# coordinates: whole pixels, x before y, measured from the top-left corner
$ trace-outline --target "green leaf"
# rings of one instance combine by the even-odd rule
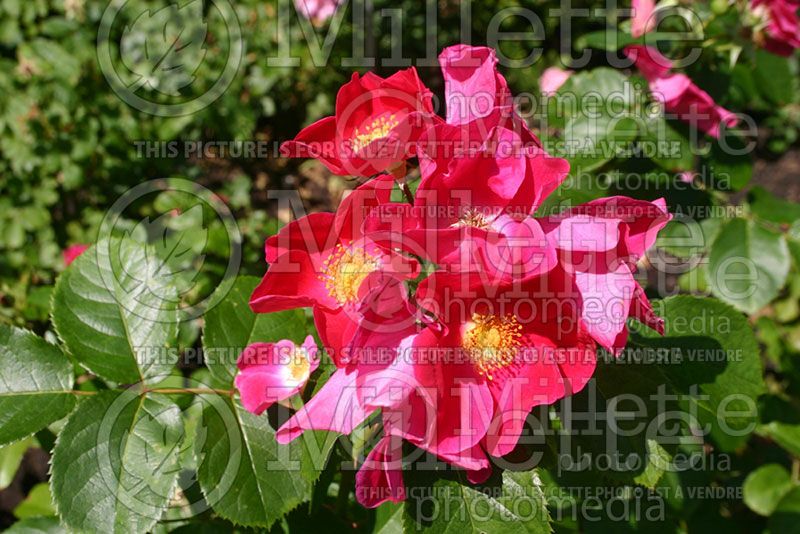
[[[627,76],[616,69],[601,67],[588,71],[580,72],[571,77],[568,81],[570,89],[575,92],[579,102],[582,96],[591,93],[601,95],[603,102],[612,95],[618,98],[620,103],[626,108],[633,103],[634,95]]]
[[[784,292],[785,296],[773,302],[774,314],[774,318],[781,323],[790,323],[796,320],[800,315],[800,276],[795,275],[791,277],[787,285],[787,291]]]
[[[678,126],[660,117],[648,119],[642,140],[648,151],[644,153],[661,167],[668,171],[677,172],[690,170],[694,168],[694,156],[688,137],[678,130]]]
[[[32,437],[10,444],[0,448],[0,490],[4,489],[10,485],[14,478],[24,455],[28,448],[36,446],[36,440]]]
[[[673,459],[671,455],[659,444],[657,440],[649,439],[646,441],[647,453],[645,458],[647,462],[643,470],[633,478],[636,483],[651,489],[655,488],[658,483],[665,472],[665,467],[670,465]]]
[[[574,171],[587,172],[596,169],[617,156],[622,154],[627,145],[638,136],[638,126],[633,119],[626,117],[613,117],[603,114],[596,117],[581,115],[575,117],[568,122],[564,131],[565,155]]]
[[[60,524],[56,517],[36,517],[23,519],[15,523],[5,531],[8,534],[66,534],[67,531]]]
[[[250,308],[249,303],[250,295],[259,282],[257,277],[240,275],[225,298],[216,306],[206,313],[203,334],[203,344],[206,363],[213,377],[221,387],[231,387],[237,371],[236,362],[241,351],[250,344],[256,342],[273,342],[288,338],[299,344],[310,334],[304,311],[300,309],[264,314],[256,314]]]
[[[570,174],[554,192],[545,199],[541,205],[537,208],[536,215],[540,217],[546,216],[555,215],[567,208],[575,206],[605,196],[607,191],[598,178],[592,174],[577,176]]]
[[[547,99],[547,117],[549,126],[561,128],[570,120],[580,116],[618,115],[630,109],[635,100],[635,95],[633,89],[626,76],[616,69],[602,67],[587,71],[577,72],[569,78],[556,94]],[[544,140],[546,144],[550,141],[549,137]],[[609,100],[613,100],[613,104],[608,104]]]
[[[704,159],[703,171],[702,175],[705,179],[708,186],[721,190],[739,190],[745,187],[750,181],[753,173],[752,150],[748,150],[743,139],[729,135],[725,139],[726,146],[722,146],[722,141],[716,141],[712,143],[710,151]]]
[[[70,529],[108,532],[142,532],[150,530],[162,515],[173,493],[179,472],[178,459],[179,445],[183,437],[183,427],[178,407],[163,396],[145,396],[132,389],[121,391],[104,391],[81,403],[59,435],[52,457],[51,488],[59,517]]]
[[[619,408],[618,400],[635,395],[644,402],[645,412],[629,425],[656,421],[659,408],[652,400],[659,387],[664,385],[664,377],[654,370],[645,373],[637,364],[628,365],[629,359],[616,360],[611,354],[598,365],[595,376],[598,396],[591,396],[584,391],[570,400],[572,409],[601,421],[607,419],[608,423],[601,426],[598,432],[576,433],[567,449],[559,450],[558,455],[579,455],[588,450],[597,452],[614,450],[614,454],[622,460],[615,467],[604,472],[604,476],[622,485],[638,484],[654,490],[672,464],[674,447],[657,432],[627,432],[628,423],[618,416]],[[599,471],[583,470],[587,483],[593,483],[592,477],[598,477]]]
[[[238,402],[220,397],[205,397],[206,404],[196,438],[196,454],[198,458],[198,479],[206,500],[218,515],[239,525],[268,527],[295,507],[311,498],[314,482],[323,468],[335,438],[334,434],[308,432],[288,445],[278,444],[267,416],[256,416],[246,411]],[[324,441],[321,445],[317,439],[320,435]]]
[[[55,516],[55,509],[53,508],[51,495],[48,483],[39,483],[32,488],[28,495],[14,510],[14,515],[21,519],[42,516]]]
[[[123,383],[135,383],[168,374],[174,363],[169,351],[177,347],[178,319],[176,303],[169,298],[175,291],[165,286],[150,286],[148,278],[156,266],[149,263],[146,247],[127,240],[103,241],[89,249],[76,259],[57,281],[53,301],[52,320],[58,334],[71,354],[87,369],[107,380]]]
[[[800,487],[796,487],[787,493],[783,498],[775,509],[768,523],[769,529],[771,533],[792,534],[796,534],[800,532]]]
[[[472,533],[476,534],[489,532],[550,534],[551,530],[545,495],[538,471],[525,472],[504,472],[482,487],[469,484],[459,472],[454,479],[441,478],[439,473],[431,473],[437,479],[431,484],[429,480],[419,486],[421,480],[431,478],[416,472],[408,472],[413,490],[404,504],[407,532],[423,530],[430,533],[441,533],[458,532],[464,534]]]
[[[30,435],[68,414],[74,406],[74,397],[71,392],[73,383],[73,368],[71,363],[58,347],[49,343],[28,331],[0,324],[0,444],[7,444]]]
[[[767,100],[775,104],[782,105],[792,102],[795,94],[794,76],[792,74],[789,59],[764,50],[758,49],[755,54],[756,64],[753,72],[758,90]]]
[[[793,224],[788,233],[787,238],[787,243],[796,268],[800,272],[800,221],[798,221]]]
[[[184,211],[168,211],[153,220],[148,217],[143,218],[127,235],[136,242],[137,237],[148,244],[146,248],[149,263],[155,267],[150,281],[162,285],[172,284],[181,295],[191,291],[197,283],[197,278],[205,261],[205,252],[208,241],[208,230],[203,223],[203,205],[198,203]]]
[[[784,236],[764,228],[752,220],[737,218],[727,223],[721,230],[712,245],[709,257],[708,271],[709,283],[712,293],[717,297],[743,311],[751,314],[758,311],[774,299],[786,281],[790,266],[789,250]]]
[[[765,346],[765,353],[771,364],[775,365],[778,370],[780,370],[780,362],[784,349],[782,339],[782,334],[777,323],[771,318],[762,315],[756,322],[756,334],[759,342]]]
[[[783,466],[776,464],[769,464],[761,467],[749,474],[743,483],[743,498],[746,505],[755,512],[764,516],[770,516],[784,496],[790,491],[793,486],[790,474]]]
[[[669,350],[678,360],[679,364],[670,362],[657,366],[648,361],[607,366],[613,371],[628,369],[627,375],[609,374],[609,382],[620,381],[630,390],[631,380],[665,385],[673,392],[681,395],[680,404],[687,413],[695,413],[700,425],[710,425],[710,434],[721,450],[730,451],[744,443],[755,426],[757,416],[756,399],[767,390],[763,381],[759,348],[751,327],[742,315],[729,306],[714,299],[688,296],[677,296],[653,302],[655,313],[665,319],[665,332],[663,337],[638,323],[631,323],[633,343],[646,347]]]
[[[385,502],[376,509],[376,518],[375,525],[373,529],[373,534],[403,534],[403,521],[404,509],[402,503]]]
[[[764,425],[774,422],[779,422],[800,427],[800,411],[797,410],[792,398],[780,393],[776,391],[775,394],[766,395],[760,399],[760,417],[761,421]],[[759,428],[759,433],[762,435],[763,428]]]
[[[728,103],[732,109],[740,109],[746,107],[753,109],[760,109],[766,106],[766,104],[760,95],[755,80],[752,67],[744,63],[739,63],[731,70],[731,86],[728,95],[729,101]]]
[[[602,50],[613,51],[621,49],[632,44],[644,44],[645,40],[645,36],[634,37],[628,33],[620,31],[612,34],[609,29],[606,29],[587,33],[576,38],[573,45],[575,50],[582,50],[586,48],[594,48]],[[668,32],[661,33],[653,31],[646,34],[647,44],[652,45],[660,41],[675,41],[675,35]]]
[[[760,218],[772,222],[790,224],[800,220],[800,204],[780,199],[759,185],[750,190],[748,194],[748,199],[750,203],[750,207],[754,214]]]
[[[574,45],[577,50],[588,48],[594,48],[602,50],[613,51],[617,50],[629,45],[636,43],[638,39],[633,37],[628,33],[619,31],[610,34],[608,30],[600,30],[598,31],[590,32],[583,35],[576,39]],[[616,38],[608,38],[612,36]]]
[[[659,232],[656,243],[658,247],[677,257],[689,260],[693,263],[704,255],[710,247],[718,232],[721,225],[721,219],[715,218],[704,219],[699,222],[691,217],[676,214],[672,220]]]
[[[758,427],[758,434],[773,440],[779,445],[791,453],[796,456],[800,456],[800,424],[794,424],[778,421],[772,421]]]

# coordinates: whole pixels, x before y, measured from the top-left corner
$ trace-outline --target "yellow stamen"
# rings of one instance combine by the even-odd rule
[[[509,365],[514,361],[517,350],[520,346],[520,339],[522,335],[522,327],[516,318],[511,315],[502,317],[491,315],[473,314],[472,319],[467,325],[462,338],[462,345],[479,374],[486,377],[489,381],[493,379],[493,372]]]
[[[356,128],[351,139],[354,151],[358,152],[374,141],[386,137],[399,123],[396,119],[394,114],[387,116],[383,116],[366,125],[362,125]]]
[[[288,364],[288,369],[292,378],[297,381],[303,381],[308,377],[310,369],[310,363],[306,349],[302,348],[296,348],[290,358]]]
[[[465,226],[473,227],[481,229],[485,229],[489,227],[489,223],[486,218],[486,216],[475,208],[467,208],[463,213],[457,222],[452,225],[456,227]]]
[[[320,278],[325,282],[325,286],[330,296],[342,305],[355,302],[358,296],[358,291],[362,283],[368,275],[377,270],[380,262],[379,257],[368,253],[361,247],[346,248],[338,244],[333,253],[325,260]]]

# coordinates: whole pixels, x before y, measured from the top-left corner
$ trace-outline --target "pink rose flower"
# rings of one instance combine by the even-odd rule
[[[402,475],[402,440],[398,437],[387,434],[378,442],[366,458],[362,466],[356,475],[356,500],[366,507],[374,507],[386,501],[397,502],[404,500],[406,496]]]
[[[63,254],[63,261],[65,266],[68,266],[91,245],[85,244],[73,244],[64,249]]]
[[[386,278],[410,279],[416,277],[419,267],[415,260],[381,248],[363,230],[363,221],[371,210],[389,202],[393,182],[391,177],[383,176],[359,187],[342,202],[337,213],[314,213],[290,223],[266,241],[265,254],[269,269],[251,296],[250,307],[258,314],[303,307],[312,307],[315,324],[324,344],[336,363],[341,366],[345,365],[343,350],[348,345],[358,323],[361,304],[369,292],[383,283]]]
[[[566,70],[555,67],[549,67],[543,72],[539,82],[540,88],[543,94],[548,95],[554,94],[572,75],[573,71]]]
[[[395,279],[386,278],[385,283],[371,291],[366,299],[359,331],[353,335],[347,349],[351,356],[350,361],[336,370],[322,388],[276,432],[276,441],[287,444],[306,430],[326,430],[348,434],[377,410],[383,410],[384,417],[390,417],[394,410],[401,406],[416,385],[412,378],[409,360],[400,356],[406,345],[418,328],[414,311],[410,306],[405,286]]]
[[[656,26],[655,7],[655,0],[632,0],[632,6],[633,12],[631,20],[631,36],[638,37],[652,30]]]
[[[496,69],[497,59],[495,51],[487,47],[476,47],[465,45],[454,45],[443,50],[439,57],[445,82],[446,122],[454,125],[465,124],[492,113],[496,107],[511,107],[511,94],[505,79]]]
[[[461,44],[445,48],[438,57],[445,83],[446,123],[455,126],[464,126],[473,130],[478,129],[485,135],[488,130],[500,125],[518,133],[524,142],[541,146],[540,142],[530,131],[526,123],[514,110],[513,99],[506,80],[497,70],[498,59],[494,50],[487,47],[477,47]]]
[[[672,62],[652,47],[640,45],[632,45],[625,48],[626,55],[633,60],[642,74],[648,81],[653,97],[663,103],[666,111],[674,114],[681,120],[695,126],[712,137],[719,138],[721,123],[729,127],[735,126],[738,122],[736,114],[716,104],[711,96],[693,83],[684,73],[671,73]]]
[[[287,399],[300,391],[318,366],[317,349],[313,336],[309,335],[299,348],[290,340],[282,340],[275,343],[255,343],[248,346],[239,357],[237,364],[239,372],[235,378],[235,386],[239,390],[242,404],[250,412],[260,414],[275,402]]]
[[[436,264],[458,265],[483,272],[491,279],[510,279],[522,272],[533,274],[549,267],[555,260],[553,253],[547,249],[544,235],[535,220],[527,218],[539,203],[561,183],[568,173],[569,165],[565,160],[552,157],[536,145],[525,148],[521,135],[497,124],[484,139],[479,131],[490,122],[488,116],[480,120],[482,126],[475,129],[458,127],[445,124],[432,129],[420,144],[419,153],[422,177],[412,206],[398,205],[391,210],[379,210],[366,219],[366,228],[374,240],[389,250],[397,248]],[[456,146],[463,141],[476,145],[474,150],[466,152],[453,160],[436,146]],[[519,253],[523,242],[528,245],[524,254]],[[476,181],[474,176],[483,176],[484,180]]]
[[[566,275],[571,278],[583,304],[579,309],[582,322],[593,339],[612,353],[619,354],[626,344],[628,334],[626,324],[627,316],[633,317],[662,333],[664,323],[654,315],[642,289],[634,279],[635,264],[655,242],[658,233],[671,219],[663,199],[650,202],[623,197],[611,197],[597,200],[569,209],[557,216],[544,218],[542,226],[555,247],[560,250],[561,265]],[[600,303],[601,309],[595,308]]]
[[[800,47],[800,20],[797,15],[800,4],[797,0],[752,0],[751,5],[754,10],[765,10],[768,18],[766,34],[763,38],[763,46],[771,52],[783,56],[789,56],[796,48]]]
[[[325,21],[331,18],[343,0],[294,0],[296,10],[308,19],[320,23]]]

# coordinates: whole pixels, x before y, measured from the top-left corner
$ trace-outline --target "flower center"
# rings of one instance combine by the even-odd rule
[[[336,250],[324,261],[320,279],[325,282],[325,286],[330,296],[337,300],[339,304],[344,305],[356,301],[360,286],[367,276],[378,269],[380,262],[379,257],[368,253],[361,247],[347,248],[337,244]]]
[[[290,358],[288,364],[289,375],[296,381],[305,381],[309,374],[310,368],[310,364],[307,352],[304,348],[296,348]]]
[[[485,229],[489,227],[489,223],[485,215],[475,208],[467,208],[462,214],[458,221],[451,226],[457,227],[465,227],[467,226],[481,229]]]
[[[383,116],[374,120],[368,124],[363,124],[355,129],[351,139],[354,151],[358,152],[374,141],[386,137],[399,123],[395,117],[395,113],[388,116]]]
[[[501,317],[492,315],[473,314],[472,319],[467,325],[462,338],[462,345],[479,374],[490,380],[494,379],[492,373],[511,364],[514,360],[520,344],[522,326],[514,316],[510,315]]]

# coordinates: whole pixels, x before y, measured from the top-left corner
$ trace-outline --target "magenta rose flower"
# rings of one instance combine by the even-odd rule
[[[344,350],[348,345],[358,323],[360,306],[371,290],[382,285],[386,278],[407,279],[417,277],[418,263],[413,259],[379,247],[371,237],[363,232],[363,221],[371,209],[389,202],[392,181],[384,177],[366,183],[355,190],[342,202],[337,213],[313,213],[289,224],[265,243],[265,255],[270,267],[251,297],[250,304],[254,312],[265,313],[303,307],[312,307],[316,327],[328,352],[338,364],[343,365],[346,357]]]
[[[543,72],[539,82],[540,88],[543,94],[550,95],[554,94],[572,75],[573,71],[566,70],[555,67],[549,67]]]
[[[308,19],[314,22],[321,23],[331,18],[343,0],[294,0],[295,6],[297,11]]]
[[[796,0],[752,0],[751,5],[754,11],[764,11],[767,18],[766,35],[761,36],[762,45],[769,51],[782,56],[789,56],[796,48],[800,47],[800,20],[798,16],[798,8],[800,8],[800,2]]]
[[[655,0],[632,0],[631,34],[634,37],[638,37],[652,30],[656,26],[655,7]]]
[[[63,254],[63,261],[65,266],[68,266],[79,256],[87,249],[91,246],[87,244],[73,244],[64,249]]]
[[[715,138],[719,137],[721,123],[731,128],[739,122],[734,113],[716,104],[712,97],[693,83],[685,74],[671,72],[672,62],[661,54],[654,48],[642,45],[631,45],[624,49],[625,54],[634,61],[638,69],[647,80],[653,97],[663,103],[666,111],[675,115],[681,120],[695,126],[700,130]]]
[[[240,356],[237,363],[239,372],[235,378],[235,386],[239,391],[243,406],[252,413],[260,414],[273,403],[287,399],[301,391],[310,376],[318,366],[317,349],[313,336],[309,335],[300,347],[290,340],[282,340],[275,343],[255,343],[248,346]]]

